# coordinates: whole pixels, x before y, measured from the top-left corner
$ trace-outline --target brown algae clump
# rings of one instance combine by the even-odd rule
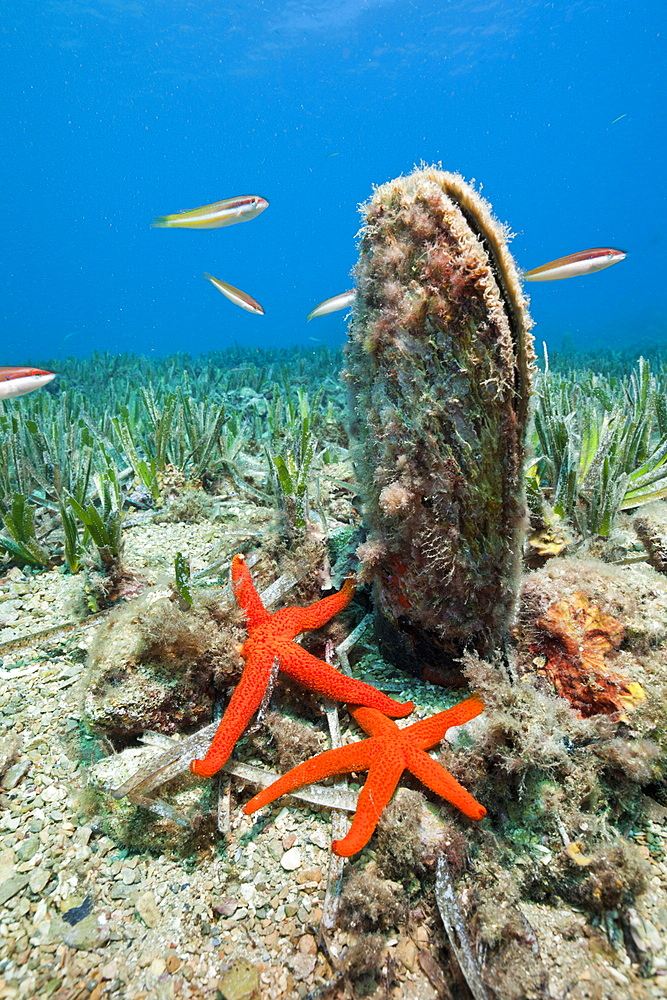
[[[487,203],[460,176],[429,168],[380,186],[366,207],[356,274],[358,289],[346,353],[357,471],[363,493],[368,539],[359,549],[364,577],[372,582],[378,635],[383,653],[396,664],[421,673],[425,662],[435,669],[433,677],[452,683],[457,677],[450,664],[467,645],[486,655],[503,641],[515,606],[525,525],[522,474],[524,444],[534,359],[529,318],[516,267],[507,249],[508,232],[493,216]]]
[[[239,658],[234,648],[235,633],[216,619],[216,608],[199,603],[185,613],[170,592],[155,588],[118,609],[99,630],[90,651],[90,665],[84,708],[84,722],[94,732],[109,739],[115,748],[126,746],[147,730],[168,734],[203,725],[212,720],[215,683],[225,681],[237,670]]]

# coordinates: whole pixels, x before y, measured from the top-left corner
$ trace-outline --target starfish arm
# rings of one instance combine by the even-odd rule
[[[423,750],[430,748],[440,742],[450,728],[464,724],[479,715],[484,710],[484,703],[477,695],[460,702],[449,709],[414,724],[406,729],[411,743]]]
[[[335,700],[373,708],[389,716],[402,717],[409,715],[414,707],[412,702],[400,703],[383,694],[371,685],[343,675],[328,664],[314,656],[295,643],[281,643],[280,647],[276,646],[276,654],[280,657],[282,671],[305,687]]]
[[[406,768],[412,772],[424,785],[459,809],[464,815],[474,820],[481,820],[486,814],[486,809],[472,797],[468,791],[460,785],[448,771],[422,751],[409,748],[406,751]]]
[[[210,777],[220,770],[227,761],[233,750],[236,743],[261,703],[270,678],[275,654],[270,648],[266,648],[249,657],[240,680],[233,693],[210,746],[204,758],[193,760],[190,765],[191,772],[202,777]]]
[[[348,605],[355,591],[354,579],[350,577],[345,582],[341,590],[336,593],[303,608],[297,607],[284,608],[274,613],[272,617],[277,627],[284,631],[285,637],[294,638],[302,632],[318,628],[326,623],[336,614]]]
[[[338,856],[349,857],[363,849],[370,839],[385,808],[391,799],[405,766],[405,761],[402,753],[383,747],[377,755],[369,771],[368,777],[359,795],[355,814],[350,828],[345,837],[332,843],[332,852]]]
[[[386,738],[393,740],[400,738],[401,731],[393,720],[386,715],[376,709],[362,706],[357,706],[350,711],[358,725],[369,735]]]
[[[333,775],[368,770],[372,754],[372,747],[369,753],[368,740],[364,740],[326,751],[298,765],[251,798],[242,809],[246,814],[250,814],[275,800],[281,796],[303,786]]]
[[[253,583],[243,555],[238,553],[232,560],[231,576],[233,590],[238,605],[245,613],[247,626],[249,630],[269,620],[271,616],[262,603],[261,599]]]

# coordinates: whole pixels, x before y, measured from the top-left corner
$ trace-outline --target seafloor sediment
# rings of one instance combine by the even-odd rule
[[[413,1000],[466,996],[433,897],[433,870],[423,858],[411,876],[399,856],[400,825],[420,807],[404,791],[367,849],[347,863],[339,926],[318,946],[330,853],[331,813],[283,799],[261,817],[245,817],[239,808],[254,790],[231,778],[211,800],[210,782],[172,789],[174,804],[200,802],[201,822],[187,830],[126,802],[117,803],[101,792],[105,765],[116,783],[131,753],[144,758],[148,750],[134,739],[125,750],[81,725],[86,689],[90,682],[89,648],[113,611],[86,622],[83,576],[64,576],[59,569],[27,575],[15,567],[0,577],[0,623],[2,760],[0,883],[0,997],[50,997],[56,1000],[223,998],[227,1000],[367,996]],[[584,892],[579,906],[559,893],[558,882],[582,871],[589,831],[569,829],[570,855],[556,824],[539,833],[524,827],[523,809],[475,828],[444,803],[431,799],[438,835],[446,834],[463,908],[474,901],[472,925],[481,954],[503,954],[488,996],[564,1000],[650,1000],[667,996],[667,808],[640,791],[636,823],[626,818],[623,837],[633,858],[619,863],[619,879],[635,878],[630,898],[603,885],[613,903],[594,912]],[[623,667],[648,689],[660,670],[667,624],[667,579],[643,563],[611,568],[586,559],[577,578],[577,560],[552,560],[531,581],[529,606],[536,622],[543,616],[539,598],[549,584],[562,600],[583,589],[610,613],[627,615],[637,643],[625,646]],[[253,505],[222,496],[213,521],[201,517],[197,526],[156,521],[149,511],[124,528],[124,566],[144,587],[165,591],[176,551],[188,556],[193,572],[232,552],[253,519]],[[368,638],[355,669],[400,700],[415,699],[419,716],[430,714],[458,699],[442,689],[381,668]],[[336,497],[336,522],[354,521],[356,514],[348,498]],[[262,764],[261,745],[248,741],[238,749],[240,758]],[[220,805],[229,796],[229,831],[215,831]],[[604,802],[590,804],[592,823],[607,825]],[[488,746],[488,731],[471,729],[472,745]],[[554,783],[552,807],[567,818],[567,803],[559,797]],[[66,626],[41,639],[16,641],[52,626]],[[325,737],[310,707],[303,722]],[[482,781],[473,752],[470,780]],[[456,762],[457,748],[446,748],[447,767]],[[478,663],[473,670],[483,685],[485,669]]]

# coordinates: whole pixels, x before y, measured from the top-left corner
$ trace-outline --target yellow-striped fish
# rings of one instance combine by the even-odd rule
[[[203,277],[207,280],[233,303],[245,310],[258,315],[264,315],[264,309],[259,303],[246,293],[230,284],[219,279],[208,273],[204,273]]]
[[[579,276],[599,271],[625,259],[627,255],[624,251],[611,248],[594,248],[569,255],[547,263],[537,268],[524,272],[523,278],[527,281],[545,281],[560,280],[571,277]]]
[[[317,317],[348,308],[354,301],[356,294],[356,290],[351,290],[325,300],[316,306],[307,316],[307,321]]]
[[[231,225],[253,219],[268,207],[269,202],[259,196],[238,196],[192,210],[171,215],[156,217],[152,222],[152,227],[175,228],[213,229]]]

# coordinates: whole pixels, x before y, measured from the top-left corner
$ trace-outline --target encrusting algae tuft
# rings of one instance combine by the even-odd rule
[[[515,605],[525,527],[523,484],[524,445],[534,360],[529,317],[517,270],[507,247],[508,231],[494,218],[486,201],[459,176],[429,167],[380,186],[365,208],[357,268],[357,290],[346,352],[356,467],[362,490],[368,538],[359,550],[364,578],[372,582],[377,634],[385,657],[420,674],[429,663],[432,677],[450,683],[461,678],[452,663],[467,646],[485,655],[503,643]]]

